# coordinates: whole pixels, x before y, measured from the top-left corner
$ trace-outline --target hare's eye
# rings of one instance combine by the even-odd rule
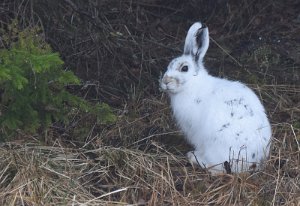
[[[187,72],[188,70],[188,66],[183,66],[181,69],[182,72]]]

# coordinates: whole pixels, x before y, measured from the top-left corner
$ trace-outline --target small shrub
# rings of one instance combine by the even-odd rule
[[[114,121],[115,117],[112,113],[110,107],[105,104],[99,104],[93,106],[81,98],[69,93],[65,88],[66,85],[73,84],[79,84],[80,80],[70,71],[63,70],[63,62],[58,53],[53,52],[48,44],[40,37],[38,28],[27,28],[19,32],[15,23],[14,23],[8,27],[8,32],[2,37],[8,48],[9,49],[0,49],[0,58],[0,117],[1,139],[12,134],[18,129],[20,129],[27,133],[35,133],[39,129],[45,130],[50,126],[53,121],[57,121],[68,122],[68,113],[73,109],[79,109],[85,112],[92,111],[100,117],[96,117],[103,123]]]

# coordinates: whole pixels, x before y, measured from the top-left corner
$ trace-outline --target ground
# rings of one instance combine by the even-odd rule
[[[19,18],[21,26],[37,25],[43,28],[43,34],[54,50],[59,52],[66,64],[66,68],[75,72],[82,80],[83,84],[79,87],[70,86],[70,91],[92,102],[100,101],[110,104],[118,118],[116,123],[109,125],[100,125],[90,121],[88,117],[75,114],[71,125],[55,125],[46,133],[32,136],[20,132],[16,140],[2,143],[0,149],[0,202],[5,205],[184,205],[299,205],[300,199],[300,58],[299,34],[300,30],[299,1],[252,1],[248,0],[236,1],[185,1],[181,0],[171,1],[150,0],[136,1],[88,1],[83,4],[78,1],[67,0],[61,1],[5,1],[0,5],[1,13],[1,25],[5,27],[13,18]],[[158,80],[172,58],[181,54],[186,31],[192,23],[200,20],[210,28],[211,44],[204,62],[212,75],[244,82],[256,91],[263,102],[272,125],[273,137],[270,157],[264,169],[252,174],[222,174],[213,176],[200,168],[191,166],[186,159],[184,154],[191,149],[174,123],[170,110],[167,96],[160,91]]]

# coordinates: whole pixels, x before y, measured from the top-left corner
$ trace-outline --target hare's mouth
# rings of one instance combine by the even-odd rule
[[[162,91],[169,93],[170,93],[174,94],[178,92],[179,89],[177,84],[173,82],[169,82],[168,84],[163,83],[162,82],[160,86]]]
[[[177,93],[181,90],[182,84],[185,82],[181,83],[183,82],[181,81],[177,78],[171,77],[166,75],[165,77],[160,80],[160,86],[162,90],[162,91],[173,94]]]

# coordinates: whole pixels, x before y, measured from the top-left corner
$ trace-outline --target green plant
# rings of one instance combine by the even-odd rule
[[[99,104],[93,106],[81,98],[72,94],[65,89],[65,86],[71,84],[79,84],[80,80],[70,71],[63,70],[63,62],[58,53],[53,52],[48,44],[42,39],[38,28],[27,28],[19,32],[15,23],[14,23],[8,27],[8,32],[3,36],[4,42],[8,45],[8,49],[1,49],[0,52],[0,113],[0,125],[1,129],[0,133],[2,138],[11,134],[18,129],[20,129],[27,133],[34,133],[39,129],[45,130],[50,126],[53,121],[57,121],[68,122],[68,114],[71,110],[76,109],[86,112],[93,110],[100,116],[98,120],[104,123],[114,121],[115,117],[112,113],[110,107],[105,104]]]

